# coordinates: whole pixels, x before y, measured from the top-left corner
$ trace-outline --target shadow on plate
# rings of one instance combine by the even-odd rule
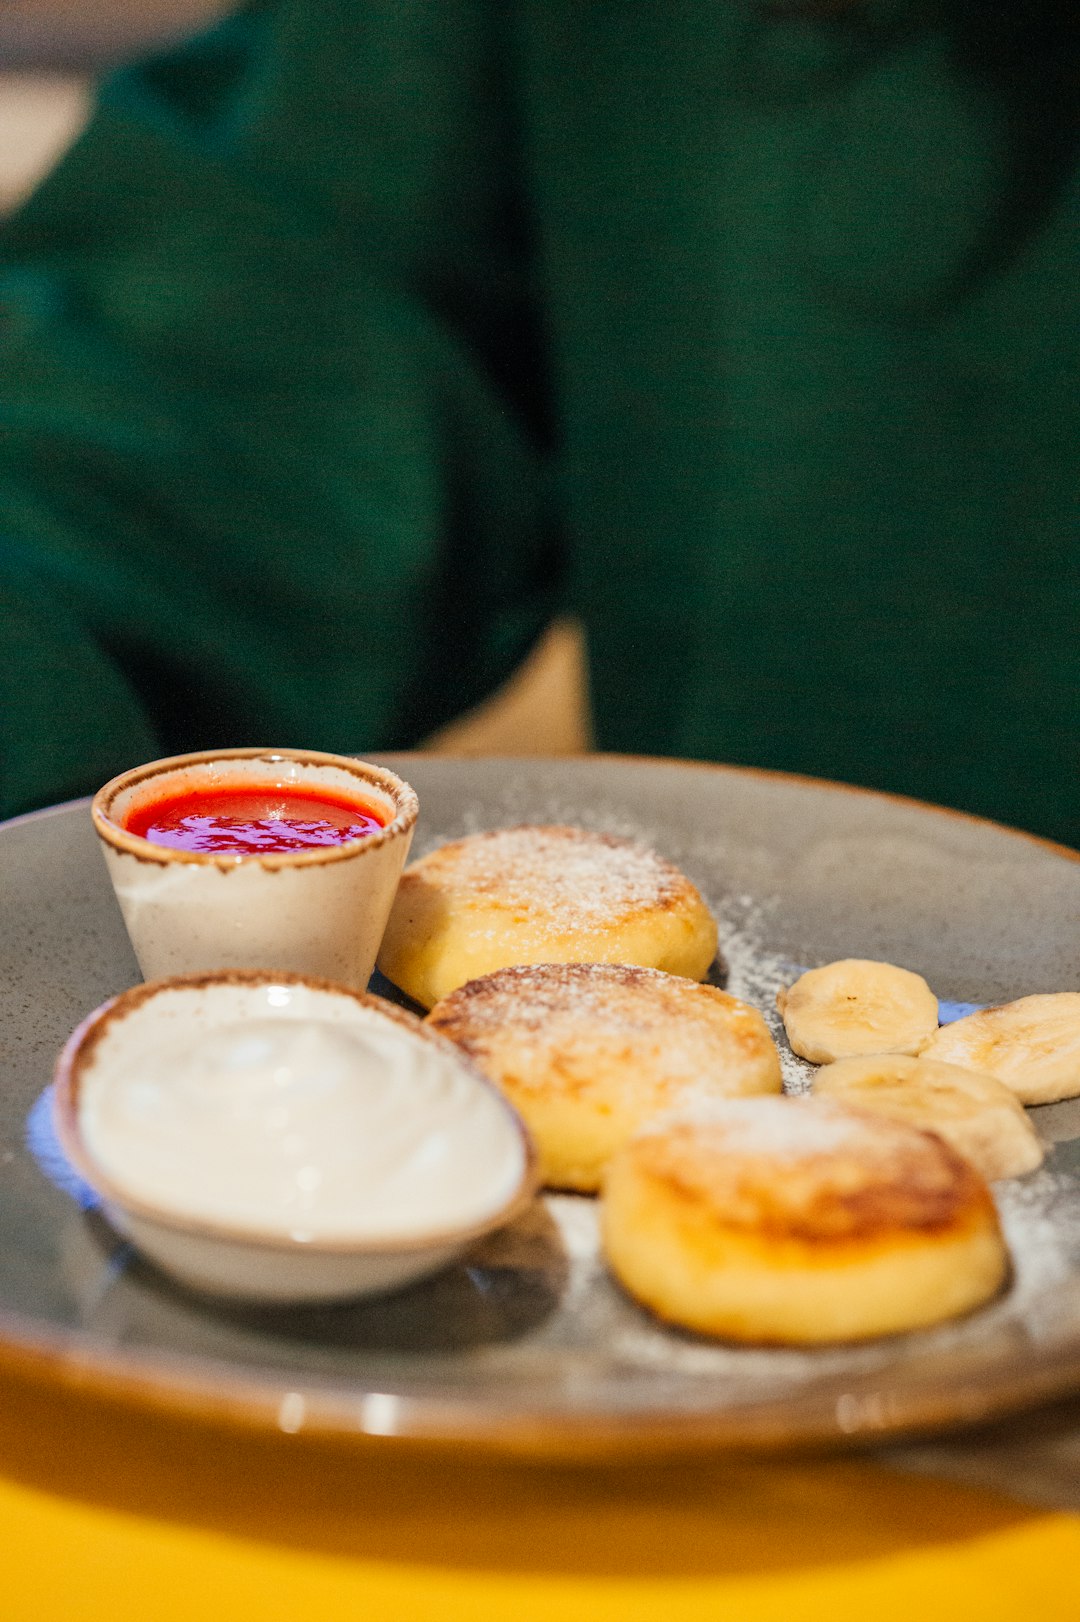
[[[81,1326],[112,1344],[135,1345],[182,1353],[296,1356],[304,1367],[317,1367],[324,1358],[337,1367],[342,1353],[432,1356],[514,1341],[538,1328],[557,1308],[566,1285],[569,1264],[555,1223],[538,1201],[517,1222],[482,1241],[454,1265],[430,1279],[383,1297],[334,1304],[267,1306],[221,1300],[182,1289],[144,1261],[119,1237],[99,1213],[89,1212],[71,1222],[64,1248],[64,1271],[77,1303]]]

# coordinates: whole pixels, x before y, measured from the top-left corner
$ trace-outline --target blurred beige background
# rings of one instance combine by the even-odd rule
[[[90,110],[93,73],[136,52],[180,36],[228,8],[225,0],[0,0],[0,213],[15,208],[48,171],[80,131]],[[584,641],[578,624],[560,619],[549,630],[510,682],[487,702],[429,739],[429,746],[447,753],[567,754],[587,750],[590,744]]]
[[[238,0],[0,0],[0,66],[15,68],[26,66],[36,69],[66,65],[84,67],[128,56],[145,47],[180,37],[231,8]]]

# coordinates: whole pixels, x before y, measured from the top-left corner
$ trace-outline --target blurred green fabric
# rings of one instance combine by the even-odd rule
[[[0,790],[7,813],[88,790],[114,771],[156,754],[241,741],[363,750],[410,744],[476,700],[511,670],[553,612],[570,607],[586,622],[599,746],[781,767],[922,796],[1080,845],[1080,716],[1078,100],[1072,25],[1058,4],[1019,8],[1015,28],[979,20],[979,7],[880,0],[820,20],[737,0],[283,0],[250,9],[188,46],[109,80],[88,133],[0,236]]]

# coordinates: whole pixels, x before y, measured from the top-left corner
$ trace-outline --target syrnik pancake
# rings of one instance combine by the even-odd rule
[[[760,1012],[710,985],[637,966],[576,963],[510,967],[460,986],[433,1009],[428,1021],[464,1048],[516,1106],[536,1140],[546,1184],[585,1192],[597,1190],[609,1157],[648,1119],[660,1112],[702,1099],[780,1092],[782,1082],[779,1055]]]
[[[473,835],[436,849],[405,870],[380,952],[379,966],[384,975],[421,1005],[429,1008],[461,984],[510,965],[552,962],[603,962],[641,965],[699,980],[705,976],[716,954],[717,926],[698,890],[678,868],[644,845],[613,835],[556,825],[527,825]]]
[[[705,1334],[745,1342],[801,1344],[860,1339],[923,1327],[967,1311],[991,1298],[1005,1278],[1009,1263],[992,1196],[979,1173],[938,1137],[906,1124],[817,1100],[762,1098],[711,1104],[655,1121],[612,1158],[605,1180],[602,1221],[605,1249],[612,1269],[629,1292],[664,1319]]]

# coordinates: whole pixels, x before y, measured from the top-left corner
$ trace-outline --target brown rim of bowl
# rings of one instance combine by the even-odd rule
[[[426,1250],[446,1244],[464,1245],[513,1220],[531,1202],[539,1187],[538,1153],[523,1121],[500,1091],[453,1042],[426,1026],[416,1015],[372,994],[357,991],[321,977],[261,970],[226,970],[163,978],[130,988],[100,1005],[80,1022],[62,1048],[54,1068],[52,1110],[57,1140],[70,1163],[101,1198],[133,1216],[181,1234],[292,1255],[401,1254]],[[85,1070],[108,1027],[166,991],[203,990],[216,986],[294,985],[347,998],[394,1022],[446,1055],[496,1099],[516,1133],[523,1153],[522,1174],[515,1189],[504,1205],[479,1222],[400,1238],[370,1239],[331,1236],[304,1241],[165,1211],[121,1190],[98,1167],[85,1145],[79,1123],[79,1093]]]
[[[175,863],[233,871],[241,864],[255,864],[268,869],[320,866],[333,861],[349,859],[411,831],[419,814],[418,796],[409,784],[390,769],[354,757],[321,751],[282,748],[242,747],[201,751],[155,760],[118,774],[99,789],[91,801],[91,815],[97,835],[111,847],[138,860],[163,866]],[[257,854],[225,854],[188,851],[161,845],[133,834],[111,817],[111,805],[120,793],[155,777],[221,761],[252,761],[265,760],[269,766],[283,761],[312,766],[332,766],[347,772],[365,784],[381,789],[393,799],[396,809],[393,819],[378,831],[354,840],[304,851]]]

